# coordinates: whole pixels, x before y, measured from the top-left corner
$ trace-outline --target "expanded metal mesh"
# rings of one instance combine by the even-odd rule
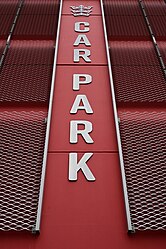
[[[6,15],[15,14],[17,10],[18,4],[18,0],[1,0],[0,3],[0,15]]]
[[[55,41],[39,40],[13,40],[10,45],[10,48],[5,59],[4,65],[51,65],[53,64],[54,46]]]
[[[32,15],[36,14],[53,15],[57,14],[59,5],[59,0],[27,0],[25,1],[24,2],[24,6],[21,13],[23,15]]]
[[[53,39],[55,38],[57,22],[57,15],[20,15],[15,29],[13,34],[13,38],[18,39],[25,39],[23,38],[30,39]]]
[[[166,83],[154,48],[152,42],[148,41],[110,41],[110,53],[115,86],[118,105],[127,105],[131,104],[140,105],[148,105],[154,103],[154,105],[163,105],[166,101]]]
[[[145,0],[143,1],[146,8],[146,11],[148,15],[156,15],[154,16],[161,15],[166,15],[166,5],[164,1],[164,0]]]
[[[146,27],[142,16],[109,16],[108,19],[106,19],[108,35],[110,39],[120,39],[128,40],[132,39],[137,40],[143,39],[145,37],[149,37],[149,34]]]
[[[163,37],[166,37],[165,25],[166,21],[166,3],[162,0],[154,0],[156,1],[149,0],[145,0],[143,1],[144,3],[145,9],[148,16],[149,21],[154,34],[157,39],[163,39]]]
[[[31,65],[22,66],[20,65],[4,65],[1,71],[0,76],[0,100],[1,104],[9,103],[7,104],[9,104],[13,102],[18,103],[18,104],[24,102],[24,103],[37,104],[44,104],[48,103],[50,88],[52,72],[52,66],[42,65]]]
[[[122,143],[127,183],[129,200],[132,222],[136,230],[166,230],[166,164],[165,166],[166,158],[166,112],[131,112],[127,111],[125,112],[119,112]]]
[[[26,0],[28,1],[24,1],[24,2],[16,27],[14,31],[13,37],[16,39],[53,39],[55,38],[57,22],[59,5],[59,1],[43,1],[45,0],[40,1]]]
[[[159,62],[156,54],[154,48],[153,43],[149,41],[111,41],[109,44],[110,48],[110,52],[111,60],[112,65],[118,65],[125,66],[134,65],[136,66],[141,65],[139,66],[146,65],[148,66],[153,65],[159,65]]]
[[[145,106],[154,104],[154,106],[160,105],[164,105],[166,102],[166,84],[164,76],[162,73],[160,66],[112,66],[113,71],[114,79],[116,94],[118,105],[129,105],[131,104]]]
[[[0,73],[0,101],[1,105],[0,116],[0,230],[4,231],[15,230],[15,231],[24,230],[32,231],[36,224],[42,169],[46,128],[46,123],[47,111],[40,111],[47,109],[51,82],[55,40],[59,5],[59,1],[43,0],[23,0],[20,8],[18,0],[6,1],[0,1],[0,56],[2,55],[6,42],[10,40],[10,45],[4,58]],[[17,21],[10,36],[8,36],[13,27],[13,20]],[[19,13],[18,18],[15,12]]]
[[[114,40],[116,39],[131,40],[149,39],[149,35],[148,30],[145,24],[141,11],[139,7],[138,1],[108,1],[104,0],[104,6],[106,18],[106,21],[107,31],[109,39]]]
[[[135,230],[166,230],[166,169],[165,165],[166,159],[166,151],[165,147],[166,141],[166,112],[161,108],[165,107],[166,101],[166,84],[163,72],[159,63],[159,59],[152,41],[149,41],[150,35],[138,1],[120,1],[110,1],[104,0],[106,21],[109,41],[111,62],[118,110],[118,115],[120,119],[120,129],[125,169],[130,211],[132,224]],[[144,0],[143,3],[153,32],[156,38],[164,63],[166,60],[166,47],[164,41],[159,41],[165,39],[166,7],[165,1],[161,0],[151,1],[153,0]],[[150,111],[149,107],[154,108],[158,111]],[[130,215],[128,213],[126,218],[130,219]]]
[[[0,2],[0,37],[1,39],[5,38],[6,39],[8,35],[12,24],[18,7],[18,1],[16,0],[3,0],[1,1]]]
[[[0,230],[32,230],[33,226],[35,225],[39,191],[43,154],[45,134],[46,125],[45,122],[46,112],[23,112],[6,112],[0,112],[0,185]]]

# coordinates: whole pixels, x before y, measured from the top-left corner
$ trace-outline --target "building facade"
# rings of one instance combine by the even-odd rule
[[[166,153],[165,145],[166,139],[166,112],[165,108],[166,96],[166,28],[166,2],[162,0],[93,0],[89,1],[85,0],[24,0],[0,1],[0,141],[0,248],[5,249],[12,248],[39,249],[96,249],[100,248],[109,249],[133,249],[164,249],[166,240],[165,234],[166,226],[166,169],[165,165]]]

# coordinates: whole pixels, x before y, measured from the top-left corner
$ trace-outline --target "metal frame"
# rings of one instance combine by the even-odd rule
[[[8,37],[6,43],[3,53],[0,60],[0,68],[2,67],[3,63],[4,60],[7,52],[10,45],[11,38],[16,24],[18,17],[24,2],[24,0],[20,0],[20,1],[15,17],[13,22],[12,25],[11,29],[10,29]]]
[[[56,69],[57,59],[58,50],[59,42],[60,28],[61,22],[62,8],[62,4],[63,0],[60,0],[59,14],[57,30],[56,42],[55,46],[54,59],[53,69],[51,87],[50,94],[49,105],[47,121],[46,135],[45,142],[44,152],[42,168],[41,180],[40,187],[39,197],[38,206],[36,223],[33,229],[32,228],[32,233],[36,233],[35,234],[40,232],[40,228],[41,216],[43,199],[44,189],[45,178],[46,170],[47,159],[48,147],[50,130],[51,118],[52,110],[53,98],[55,82]]]
[[[126,180],[124,165],[123,155],[122,148],[121,139],[120,135],[119,122],[117,110],[115,94],[113,79],[112,71],[111,66],[111,62],[109,53],[109,49],[107,36],[105,19],[104,15],[103,0],[100,0],[102,15],[105,42],[106,46],[106,50],[108,66],[110,81],[110,85],[111,89],[113,106],[115,123],[116,128],[116,132],[118,145],[119,155],[121,172],[123,188],[125,204],[127,220],[128,230],[129,233],[134,233],[135,231],[131,221],[131,217],[129,203],[127,187]]]
[[[152,39],[153,44],[157,55],[159,61],[165,77],[166,79],[166,68],[160,52],[157,42],[152,29],[147,15],[146,12],[144,5],[144,2],[142,0],[138,0],[139,4],[141,9],[146,23],[151,37]]]

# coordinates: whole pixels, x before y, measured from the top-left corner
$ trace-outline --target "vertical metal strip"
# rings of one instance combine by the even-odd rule
[[[126,178],[125,173],[123,156],[122,149],[120,134],[118,117],[116,103],[114,87],[113,80],[111,65],[111,61],[110,59],[108,43],[106,29],[106,25],[105,21],[103,4],[103,0],[100,0],[102,14],[102,18],[104,31],[104,36],[105,40],[106,48],[107,59],[109,72],[110,82],[112,97],[113,106],[115,123],[116,128],[116,132],[118,145],[119,155],[121,171],[122,180],[124,196],[126,212],[128,228],[128,232],[132,233],[133,231],[134,233],[134,229],[131,222],[131,216],[130,212],[128,194],[127,189]]]
[[[32,231],[34,233],[40,232],[40,228],[41,216],[43,199],[44,187],[45,178],[46,170],[47,157],[48,149],[49,138],[50,130],[51,119],[52,109],[53,99],[55,80],[56,70],[57,58],[59,42],[60,30],[61,21],[62,9],[62,4],[63,0],[60,0],[59,15],[58,21],[57,32],[54,57],[53,71],[52,78],[50,95],[49,104],[48,114],[47,123],[46,134],[45,143],[43,160],[42,169],[41,179],[40,186],[39,199],[38,204],[37,217],[35,226]]]

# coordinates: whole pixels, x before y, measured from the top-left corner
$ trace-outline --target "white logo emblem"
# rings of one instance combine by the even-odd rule
[[[82,5],[81,5],[77,7],[75,6],[70,6],[72,14],[75,16],[90,16],[90,15],[92,11],[93,6],[88,6],[86,7]]]

